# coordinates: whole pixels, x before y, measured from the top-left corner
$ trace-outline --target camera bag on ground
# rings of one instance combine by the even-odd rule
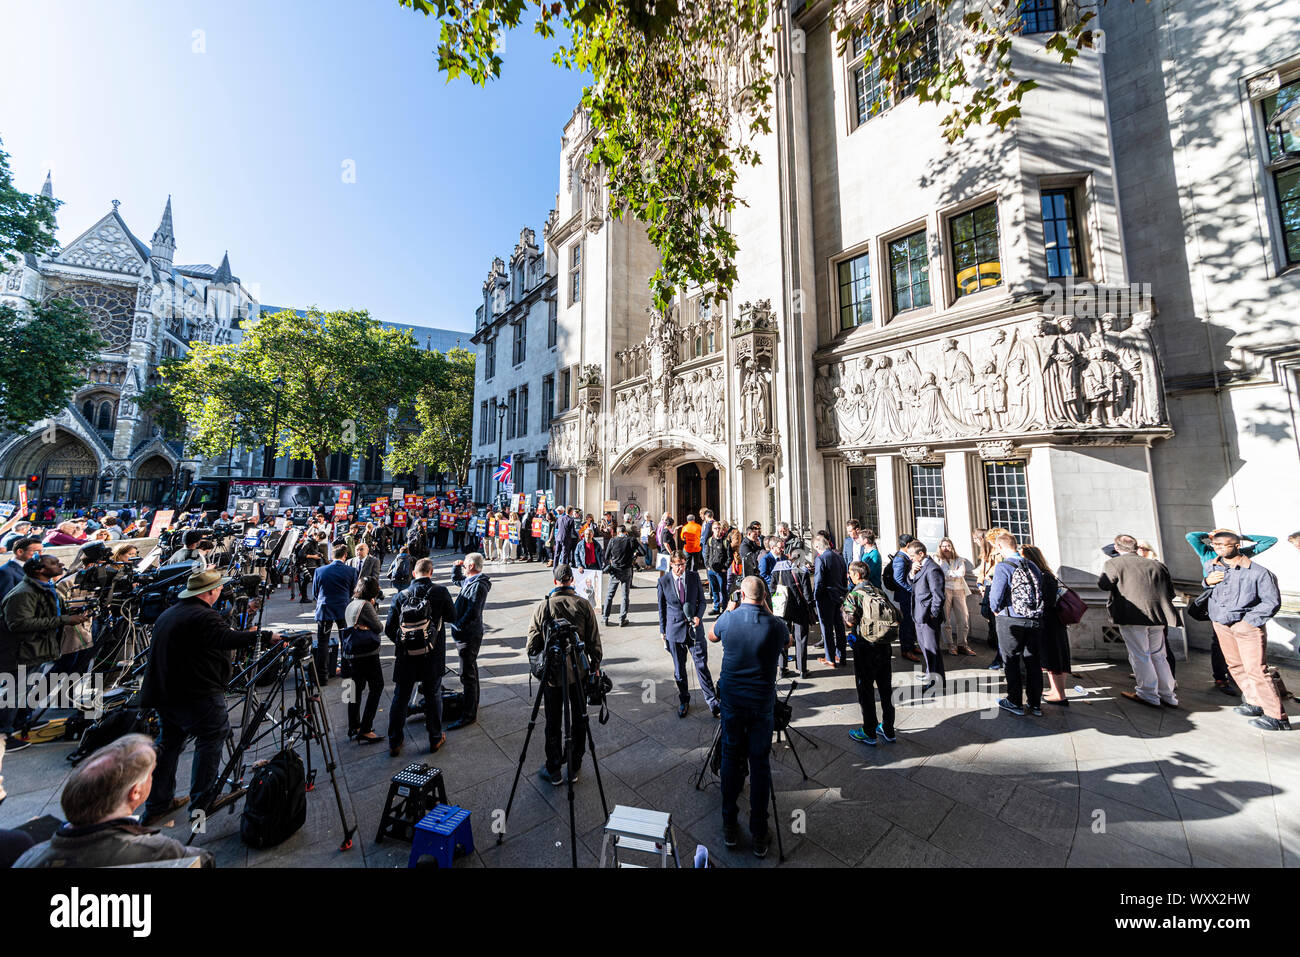
[[[304,825],[307,811],[306,792],[306,776],[302,759],[293,751],[285,748],[266,763],[255,769],[246,795],[240,823],[240,839],[248,846],[259,849],[276,846],[284,841]]]
[[[160,731],[154,711],[128,705],[107,713],[84,729],[78,748],[66,757],[69,762],[76,765],[99,749],[128,734],[144,734],[156,740]]]

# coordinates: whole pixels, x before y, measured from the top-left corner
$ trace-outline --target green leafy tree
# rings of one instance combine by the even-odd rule
[[[570,39],[557,45],[554,61],[591,77],[581,99],[593,122],[594,145],[587,159],[601,169],[609,189],[609,211],[617,218],[628,214],[644,224],[662,259],[650,286],[660,306],[684,283],[713,283],[713,297],[722,302],[736,281],[736,240],[727,227],[729,215],[744,199],[735,192],[740,171],[761,161],[753,138],[770,132],[774,89],[774,25],[781,0],[397,0],[402,5],[439,22],[438,65],[451,79],[462,75],[481,85],[500,75],[502,38],[532,14],[534,33],[550,38],[563,29]],[[980,124],[1004,128],[1020,114],[1020,103],[1037,83],[1016,73],[1011,45],[1021,26],[1018,4],[1010,0],[936,0],[928,5],[909,0],[832,0],[828,13],[841,51],[854,41],[887,85],[902,81],[921,100],[942,104],[942,133],[952,143]],[[1092,12],[1083,12],[1046,39],[1045,47],[1067,64],[1093,43]],[[935,12],[949,56],[931,62],[925,56],[927,37],[917,14],[927,9]]]
[[[103,344],[89,319],[71,301],[55,299],[42,303],[30,301],[22,311],[10,303],[0,304],[0,429],[17,431],[59,413],[75,390],[85,382],[84,370]],[[55,247],[55,214],[58,204],[47,197],[25,193],[13,186],[7,153],[0,149],[0,273],[18,267],[23,255],[42,255]]]
[[[30,303],[30,310],[21,312],[9,304],[0,304],[0,429],[18,431],[57,414],[66,406],[70,396],[86,381],[85,369],[98,353],[101,341],[91,322],[81,310],[66,300],[55,299],[44,303]]]
[[[322,312],[314,309],[301,314],[288,310],[264,316],[247,328],[241,342],[223,345],[194,342],[185,357],[161,365],[162,388],[151,397],[155,407],[184,418],[189,430],[191,447],[207,457],[220,456],[234,444],[251,445],[272,444],[276,454],[313,461],[318,478],[327,478],[327,458],[336,451],[361,456],[371,443],[383,445],[390,427],[392,412],[419,389],[423,355],[409,332],[385,329],[364,311]]]
[[[404,420],[414,426],[408,430],[398,429],[392,448],[385,462],[387,469],[394,474],[413,472],[422,465],[435,472],[447,472],[455,476],[458,485],[467,484],[472,447],[475,355],[467,349],[453,348],[445,354],[435,351],[427,352],[422,373],[425,383],[420,389]]]

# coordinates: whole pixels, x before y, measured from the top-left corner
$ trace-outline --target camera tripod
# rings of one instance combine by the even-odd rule
[[[562,702],[563,758],[567,788],[570,842],[572,866],[577,869],[577,853],[574,784],[571,772],[574,744],[572,703],[574,690],[580,706],[579,716],[586,736],[605,819],[609,814],[588,715],[586,697],[577,676],[580,672],[580,662],[585,662],[586,656],[576,639],[566,641],[559,636],[548,636],[545,654],[545,667],[531,713],[497,844],[502,844],[506,831],[506,825],[524,766],[529,745],[546,690],[554,677],[560,685]]]
[[[793,731],[816,749],[817,743],[798,730],[789,726],[793,710],[789,704],[790,697],[797,686],[797,682],[792,681],[786,692],[785,701],[776,700],[774,711],[774,734],[773,747],[780,742],[783,733],[800,769],[804,781],[809,780],[789,732]],[[695,790],[702,790],[704,776],[715,764],[720,763],[720,751],[722,727],[719,723],[710,747],[695,781]],[[771,799],[780,863],[785,861],[781,834],[780,819],[773,777],[769,776],[769,791]]]
[[[308,632],[288,635],[286,646],[264,652],[232,679],[231,687],[244,687],[243,712],[238,739],[231,733],[231,753],[224,768],[210,789],[195,800],[194,807],[206,814],[217,800],[224,785],[230,783],[230,794],[241,797],[245,791],[243,759],[247,750],[278,732],[280,750],[292,748],[300,739],[304,745],[307,792],[314,790],[317,771],[312,765],[312,739],[322,750],[325,771],[329,774],[343,833],[340,851],[352,848],[356,825],[349,826],[335,770],[337,766],[328,714],[319,692]],[[295,680],[292,704],[288,702],[286,685],[291,674]],[[258,681],[269,680],[270,686],[259,700]],[[187,844],[192,842],[197,832],[193,829]],[[262,727],[269,713],[270,722]]]

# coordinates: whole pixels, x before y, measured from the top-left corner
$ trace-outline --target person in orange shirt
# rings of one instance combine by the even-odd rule
[[[685,523],[681,528],[680,532],[682,547],[687,559],[687,570],[697,572],[704,568],[702,549],[702,537],[703,527],[698,523],[695,514],[689,514]]]

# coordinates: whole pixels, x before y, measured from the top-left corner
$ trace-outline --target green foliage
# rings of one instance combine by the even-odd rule
[[[458,484],[467,484],[472,447],[475,355],[466,349],[454,348],[445,354],[436,351],[426,352],[421,377],[424,384],[416,394],[413,407],[407,406],[399,416],[397,434],[384,465],[394,475],[416,471],[423,464],[432,472],[447,472],[456,476]],[[404,431],[402,426],[409,426],[411,431]]]
[[[8,163],[9,154],[0,149],[0,273],[5,272],[5,264],[17,264],[22,254],[41,255],[55,247],[55,214],[59,203],[39,194],[28,194],[14,187]]]
[[[246,445],[273,444],[279,455],[314,461],[318,478],[327,477],[327,456],[338,451],[361,456],[371,443],[383,445],[391,424],[391,411],[419,389],[425,358],[409,332],[385,329],[365,312],[311,310],[302,315],[288,310],[259,318],[236,344],[218,345],[195,342],[184,357],[161,365],[162,389],[151,397],[155,405],[183,417],[189,428],[191,447],[209,458],[223,454],[233,442]]]
[[[30,314],[20,312],[9,304],[0,304],[0,430],[21,430],[41,420],[55,415],[65,407],[70,396],[85,382],[84,369],[97,354],[102,343],[91,322],[81,310],[67,300],[54,299],[44,303],[30,303]]]
[[[609,189],[609,212],[615,216],[629,215],[644,224],[663,259],[650,284],[660,306],[684,283],[711,284],[713,298],[723,301],[736,281],[736,239],[728,228],[729,214],[745,200],[734,191],[740,171],[761,161],[753,139],[771,132],[774,68],[773,0],[460,0],[397,0],[401,5],[439,21],[438,65],[451,78],[463,75],[479,85],[501,75],[501,38],[533,11],[533,31],[549,39],[561,26],[571,39],[557,46],[556,63],[591,75],[581,102],[591,115],[594,137],[588,160],[599,167]],[[1016,2],[1003,0],[967,5],[964,0],[939,0],[927,5],[886,0],[860,6],[857,0],[832,0],[830,16],[841,51],[858,35],[866,42],[865,57],[892,86],[908,75],[919,101],[942,104],[941,131],[951,144],[979,125],[1005,129],[1020,113],[1020,102],[1038,84],[1015,73],[1011,53],[1013,39],[1021,28]],[[1067,65],[1093,43],[1092,12],[1086,12],[1046,39],[1045,48]],[[933,10],[940,25],[940,59],[926,69],[918,13]]]

